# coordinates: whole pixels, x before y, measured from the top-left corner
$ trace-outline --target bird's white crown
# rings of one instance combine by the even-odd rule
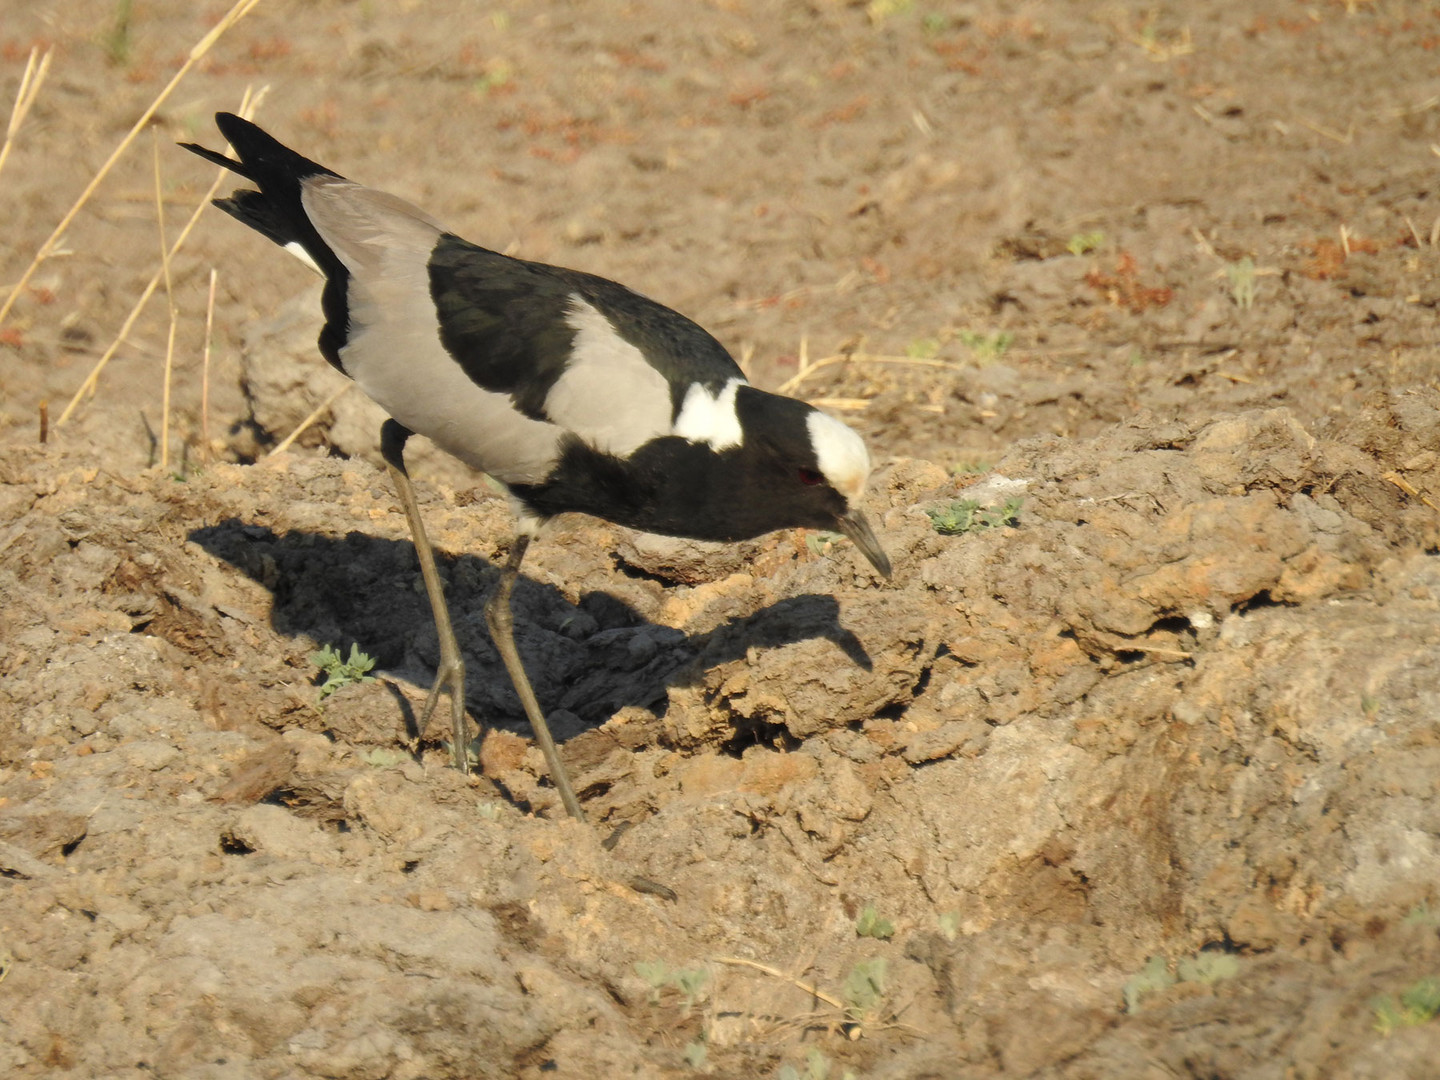
[[[826,414],[817,411],[810,413],[807,422],[810,439],[820,470],[830,485],[846,497],[848,504],[856,504],[862,496],[871,468],[869,454],[861,437],[847,425]]]

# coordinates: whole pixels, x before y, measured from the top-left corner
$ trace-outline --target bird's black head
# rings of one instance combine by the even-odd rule
[[[880,574],[890,577],[890,563],[858,506],[870,471],[869,456],[860,437],[845,425],[802,402],[756,390],[737,378],[715,390],[693,383],[678,413],[674,433],[650,440],[624,456],[609,454],[572,435],[561,442],[561,457],[542,483],[508,485],[529,515],[542,520],[566,512],[587,513],[626,526],[663,535],[715,541],[737,541],[796,526],[838,531],[850,538]]]

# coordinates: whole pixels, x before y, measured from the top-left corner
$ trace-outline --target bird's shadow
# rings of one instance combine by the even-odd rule
[[[873,664],[858,637],[840,624],[838,603],[832,595],[810,594],[790,597],[695,635],[647,620],[617,597],[596,589],[571,604],[557,588],[521,575],[512,596],[517,646],[538,698],[560,741],[599,725],[627,704],[664,714],[668,688],[700,679],[706,670],[744,656],[750,647],[769,648],[818,637],[832,641],[848,660],[869,671]],[[345,655],[352,643],[376,659],[377,669],[428,689],[438,660],[438,640],[412,543],[352,532],[339,539],[301,530],[277,532],[267,526],[233,518],[191,531],[188,539],[268,588],[273,596],[271,623],[278,633],[336,647]],[[483,606],[499,577],[499,569],[479,556],[436,554],[456,635],[467,663],[466,700],[472,716],[484,724],[527,731],[522,710],[484,622]],[[418,737],[415,714],[397,691],[400,710],[412,739]],[[445,737],[432,719],[430,737]]]

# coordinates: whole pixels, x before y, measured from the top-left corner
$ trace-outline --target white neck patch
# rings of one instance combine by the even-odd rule
[[[692,384],[685,397],[673,427],[673,434],[694,442],[705,442],[718,451],[742,446],[743,433],[736,409],[736,392],[745,381],[737,378],[729,380],[717,395],[713,395],[700,383]]]
[[[868,452],[862,439],[855,431],[840,421],[818,411],[809,413],[807,423],[810,439],[820,470],[832,487],[846,497],[848,503],[855,504],[863,494],[871,467]]]
[[[292,241],[283,245],[284,249],[295,257],[316,273],[324,276],[324,272],[318,264],[298,241]]]

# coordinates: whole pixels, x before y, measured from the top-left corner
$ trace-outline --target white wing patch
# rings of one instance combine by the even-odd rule
[[[567,366],[546,397],[544,409],[548,418],[602,452],[625,458],[645,443],[668,432],[671,410],[670,388],[664,376],[647,362],[642,351],[619,335],[605,315],[578,295],[572,295],[566,322],[576,332]]]
[[[816,411],[809,414],[807,425],[812,446],[821,471],[831,486],[846,497],[848,503],[854,505],[861,498],[871,468],[868,452],[862,439],[853,429],[826,414]]]
[[[743,432],[736,410],[736,392],[745,381],[737,378],[728,381],[718,394],[713,395],[700,383],[692,384],[685,396],[672,433],[693,442],[705,442],[715,451],[739,447],[743,442]]]

